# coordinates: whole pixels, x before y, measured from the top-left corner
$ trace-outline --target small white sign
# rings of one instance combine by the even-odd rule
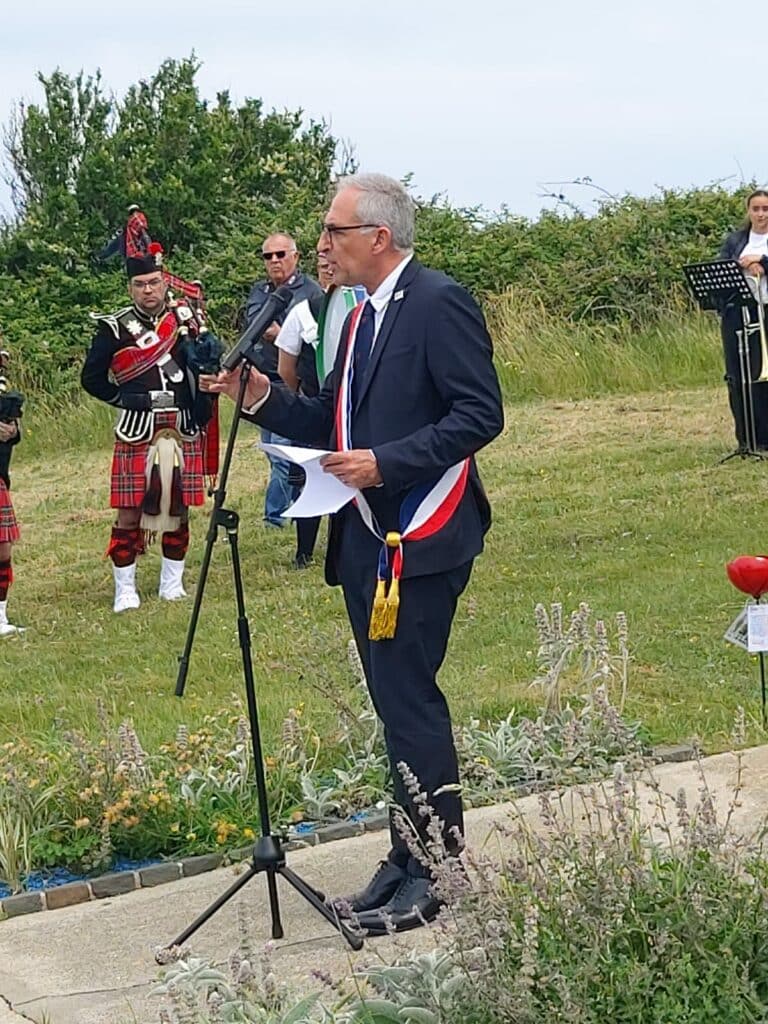
[[[755,604],[747,606],[747,649],[749,653],[756,653],[768,651],[768,604]]]
[[[750,603],[747,603],[738,614],[729,626],[724,635],[725,640],[747,651],[747,609]]]

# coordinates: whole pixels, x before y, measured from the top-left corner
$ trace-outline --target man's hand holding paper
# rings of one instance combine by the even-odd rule
[[[354,498],[356,491],[354,487],[346,484],[337,476],[324,470],[322,463],[336,454],[324,450],[280,444],[262,444],[261,448],[265,451],[299,465],[305,470],[306,482],[298,499],[286,509],[284,515],[291,518],[309,518],[332,513],[337,511]]]
[[[324,456],[321,463],[324,471],[331,474],[347,486],[356,489],[361,489],[379,486],[382,482],[377,461],[372,451],[365,449],[354,449],[344,452],[334,452]]]

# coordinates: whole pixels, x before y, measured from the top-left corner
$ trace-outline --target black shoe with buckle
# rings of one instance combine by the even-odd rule
[[[400,932],[416,928],[435,919],[444,903],[432,894],[432,879],[407,875],[389,901],[377,909],[358,914],[358,926],[370,935],[382,935],[389,931]]]
[[[338,898],[331,901],[330,905],[340,917],[346,917],[372,911],[390,901],[404,880],[409,878],[404,868],[385,860],[380,862],[379,867],[366,887],[360,892],[345,898]]]

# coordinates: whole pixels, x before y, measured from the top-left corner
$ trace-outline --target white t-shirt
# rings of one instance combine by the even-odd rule
[[[761,257],[768,257],[768,234],[761,234],[750,229],[749,238],[745,247],[742,251],[740,255],[757,255]],[[768,282],[764,273],[759,279],[760,297],[763,304],[768,304]],[[754,275],[747,274],[747,279],[752,290],[756,297],[756,289],[754,279]]]
[[[288,313],[275,341],[276,346],[287,353],[299,357],[303,342],[316,347],[317,339],[317,323],[311,312],[308,299],[294,305]]]

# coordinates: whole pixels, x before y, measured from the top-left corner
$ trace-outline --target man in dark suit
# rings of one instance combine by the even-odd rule
[[[403,186],[384,175],[365,174],[342,178],[327,215],[318,248],[327,257],[337,284],[363,284],[371,298],[347,318],[333,373],[318,396],[310,399],[269,383],[269,379],[252,368],[245,393],[244,416],[301,442],[329,448],[323,468],[359,492],[356,499],[331,518],[325,576],[330,585],[340,584],[375,708],[384,725],[396,800],[418,844],[426,851],[433,842],[412,779],[403,777],[403,765],[414,774],[442,823],[442,840],[450,856],[461,851],[462,809],[457,789],[458,769],[447,703],[435,679],[446,650],[455,609],[490,523],[490,509],[474,463],[474,454],[496,436],[503,427],[502,403],[489,338],[480,309],[466,291],[445,275],[422,267],[412,256],[414,207]],[[392,822],[390,851],[366,888],[345,901],[370,935],[384,932],[386,921],[397,930],[415,927],[436,916],[441,903],[432,890],[428,857],[412,856],[406,839]],[[237,396],[239,375],[235,372],[204,381],[211,390]]]

